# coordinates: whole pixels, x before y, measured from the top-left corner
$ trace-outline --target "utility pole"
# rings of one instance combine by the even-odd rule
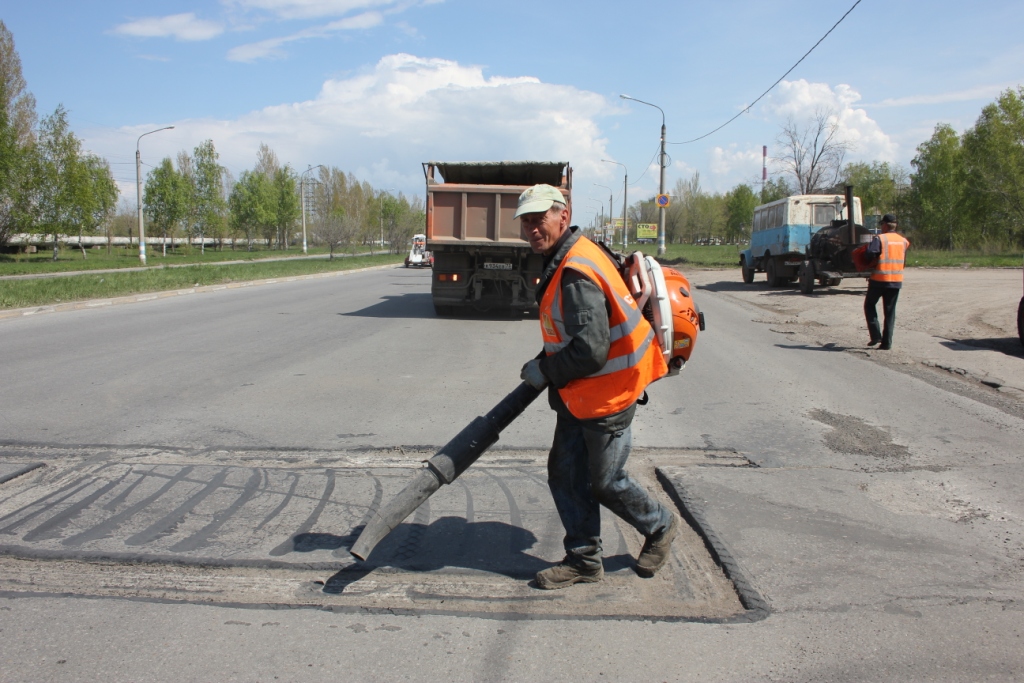
[[[622,242],[623,250],[625,251],[628,245],[628,227],[627,218],[628,196],[628,169],[624,164],[614,161],[602,159],[602,162],[611,163],[622,166],[624,170],[624,190],[623,213],[623,238]]]
[[[137,183],[138,228],[140,245],[139,250],[139,256],[142,265],[146,265],[146,249],[143,217],[142,196],[141,165],[140,145],[141,138],[147,135],[165,130],[173,129],[174,125],[150,131],[139,136],[137,140],[136,159]]]
[[[657,109],[661,112],[662,118],[660,145],[660,155],[659,162],[660,170],[659,195],[665,195],[665,178],[666,156],[665,148],[666,142],[666,127],[664,111],[657,105],[622,94],[620,98],[633,101],[653,107]],[[666,219],[665,208],[659,201],[659,229],[657,254],[660,256],[665,254],[666,248]]]

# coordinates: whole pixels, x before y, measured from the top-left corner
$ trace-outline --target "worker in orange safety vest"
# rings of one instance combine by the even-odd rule
[[[533,251],[544,256],[544,270],[536,292],[544,351],[522,367],[521,378],[538,389],[548,386],[549,403],[558,418],[548,461],[548,484],[565,531],[563,561],[536,574],[537,588],[554,589],[603,579],[600,505],[604,505],[639,531],[646,539],[635,568],[640,576],[651,577],[669,558],[670,546],[680,524],[678,518],[628,475],[624,468],[631,448],[631,420],[648,384],[665,375],[668,369],[652,328],[636,305],[611,258],[570,223],[570,211],[562,191],[550,185],[535,185],[521,194],[516,214]]]
[[[910,244],[906,238],[896,232],[898,224],[896,216],[885,213],[880,222],[881,234],[874,236],[866,249],[868,259],[874,261],[864,304],[864,310],[869,333],[868,346],[877,346],[882,350],[889,350],[892,345],[896,306],[903,280],[903,272],[907,250]],[[877,311],[877,303],[880,298],[883,302],[884,325],[880,331]]]

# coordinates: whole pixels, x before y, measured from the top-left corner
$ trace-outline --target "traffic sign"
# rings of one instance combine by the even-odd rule
[[[659,194],[656,198],[656,203],[659,208],[668,208],[670,205],[670,199],[669,195],[665,194]]]

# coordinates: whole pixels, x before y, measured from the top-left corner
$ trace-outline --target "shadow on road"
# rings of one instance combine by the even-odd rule
[[[819,346],[815,345],[799,344],[775,344],[777,348],[792,350],[827,351],[828,352],[841,352],[850,350],[850,347],[840,345],[833,343],[829,343]]]
[[[528,319],[537,319],[537,311],[520,312],[507,309],[496,309],[484,311],[477,311],[470,309],[458,309],[450,315],[438,316],[434,309],[431,293],[408,293],[399,295],[386,295],[377,303],[362,309],[338,314],[344,316],[401,319],[427,319],[432,318],[466,320],[501,321]]]
[[[941,342],[941,345],[954,351],[993,350],[1018,358],[1024,358],[1024,347],[1018,337],[1007,337],[1005,338],[973,338],[949,340]]]
[[[359,310],[338,314],[344,316],[379,318],[395,318],[420,319],[437,317],[433,309],[432,300],[430,293],[408,293],[400,295],[386,295],[377,303]]]
[[[414,523],[401,525],[378,545],[366,562],[358,562],[342,569],[325,581],[323,592],[342,594],[347,587],[375,569],[386,567],[414,572],[428,572],[453,567],[493,573],[520,580],[530,580],[537,572],[553,564],[527,553],[539,540],[531,531],[502,522],[468,522],[462,517],[443,517],[428,525]],[[321,548],[334,548],[352,543],[362,528],[357,528],[349,535],[344,537],[327,534],[304,534],[300,536],[316,536],[315,542],[324,544]],[[611,572],[632,566],[632,556],[621,555],[604,558],[605,570]]]
[[[757,282],[750,284],[732,281],[720,281],[697,286],[697,290],[705,290],[713,292],[754,292],[768,296],[781,297],[803,297],[796,284],[789,284],[769,289],[764,282]],[[839,296],[864,296],[864,291],[860,289],[844,289],[829,287],[815,287],[812,296],[820,297]]]

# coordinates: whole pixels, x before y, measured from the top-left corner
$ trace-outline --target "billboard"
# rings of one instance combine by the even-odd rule
[[[658,224],[644,223],[636,223],[636,239],[657,239],[658,235]]]

